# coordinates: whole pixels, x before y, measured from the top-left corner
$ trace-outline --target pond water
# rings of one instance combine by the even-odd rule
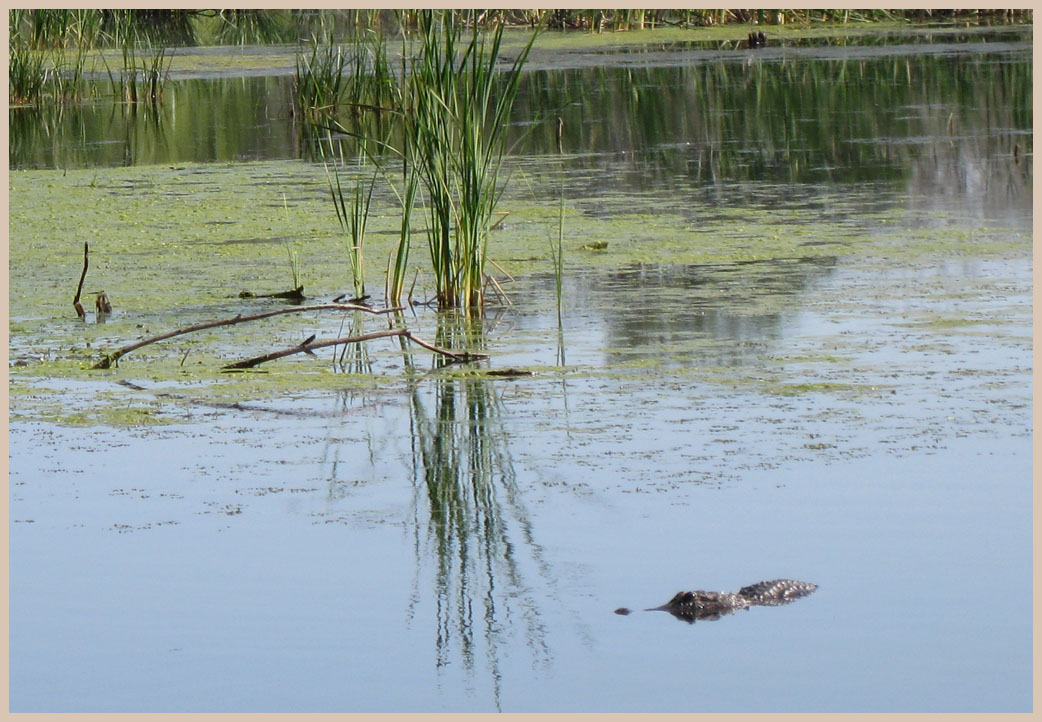
[[[322,166],[305,161],[285,77],[175,81],[159,117],[131,117],[120,106],[67,108],[49,124],[12,119],[10,255],[10,700],[14,712],[281,712],[540,711],[1023,712],[1032,710],[1032,192],[1031,29],[967,42],[883,44],[831,56],[797,44],[756,53],[667,46],[650,53],[601,54],[599,65],[528,73],[516,110],[517,138],[528,129],[502,208],[510,213],[491,241],[511,299],[475,322],[417,307],[395,319],[427,340],[489,352],[489,362],[451,366],[383,339],[317,358],[296,355],[245,374],[219,374],[221,364],[320,337],[387,327],[379,318],[311,312],[140,348],[107,372],[88,368],[104,352],[180,326],[273,308],[265,299],[239,300],[239,289],[285,290],[287,245],[301,244],[308,300],[329,300],[350,282]],[[809,598],[689,624],[661,612],[611,613],[660,606],[682,589],[728,590],[779,577],[817,583]],[[109,318],[77,321],[70,305],[85,240],[92,244],[87,290],[106,289],[117,308]],[[374,222],[369,283],[378,286],[398,221],[385,192]],[[550,254],[562,192],[565,269],[560,317]],[[556,116],[564,118],[563,155],[556,152]]]

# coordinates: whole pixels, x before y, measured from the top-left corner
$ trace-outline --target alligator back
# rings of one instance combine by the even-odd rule
[[[739,589],[738,595],[749,601],[750,604],[769,606],[776,606],[790,603],[795,600],[808,595],[817,589],[817,584],[795,580],[779,579],[754,584]]]

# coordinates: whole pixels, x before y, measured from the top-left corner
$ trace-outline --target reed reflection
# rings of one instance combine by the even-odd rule
[[[640,288],[641,304],[617,304],[614,311],[605,318],[608,346],[610,363],[622,363],[643,357],[654,357],[665,363],[728,366],[738,366],[754,363],[762,354],[762,346],[785,334],[786,320],[806,290],[834,274],[838,262],[836,257],[826,256],[723,264],[631,267],[608,274],[597,290],[618,300]],[[648,308],[668,307],[676,310],[668,314],[649,314]],[[590,300],[591,307],[604,301]]]
[[[519,638],[531,655],[534,664],[546,665],[551,657],[530,579],[532,568],[545,572],[518,486],[496,380],[442,368],[414,387],[411,395],[412,465],[415,500],[417,581],[413,597],[413,612],[422,599],[433,599],[436,617],[434,660],[439,671],[458,661],[470,679],[480,670],[485,671],[498,710],[503,676],[503,649]],[[440,314],[436,343],[477,350],[484,347],[480,322],[460,314]],[[432,595],[423,589],[429,582]]]
[[[563,118],[562,137],[571,198],[600,198],[609,185],[613,191],[696,193],[691,205],[724,204],[735,206],[755,202],[733,186],[750,181],[791,185],[883,182],[921,197],[936,194],[936,178],[960,179],[946,194],[952,203],[991,218],[1031,209],[1031,165],[1023,160],[1031,151],[1031,66],[1026,52],[970,53],[974,43],[962,52],[911,54],[808,57],[790,54],[769,58],[688,56],[667,67],[621,67],[609,65],[571,70],[534,71],[527,74],[517,100],[516,115],[546,118],[533,128],[519,127],[516,133],[530,132],[528,147],[534,152],[556,157],[558,125],[546,109]]]

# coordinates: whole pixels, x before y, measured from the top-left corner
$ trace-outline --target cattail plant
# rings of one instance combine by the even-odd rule
[[[492,215],[505,187],[501,180],[507,122],[517,91],[521,71],[534,40],[534,35],[505,73],[496,73],[504,29],[500,22],[489,34],[480,33],[475,22],[468,41],[463,42],[463,23],[455,14],[426,10],[419,14],[420,51],[410,70],[407,109],[403,116],[407,141],[406,161],[416,165],[427,194],[428,236],[439,308],[460,307],[475,311],[483,306],[488,234]]]

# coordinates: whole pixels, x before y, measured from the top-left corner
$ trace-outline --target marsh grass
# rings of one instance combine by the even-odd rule
[[[507,71],[497,72],[503,33],[502,23],[488,34],[480,33],[475,23],[465,42],[463,25],[453,13],[422,12],[419,17],[420,50],[408,73],[407,110],[403,115],[403,155],[407,163],[416,167],[426,191],[428,239],[439,308],[462,307],[476,312],[484,305],[485,268],[490,220],[506,184],[501,179],[507,121],[517,91],[520,73],[535,38],[535,33]]]
[[[86,51],[83,47],[67,48],[63,46],[50,50],[37,49],[12,37],[9,42],[9,101],[11,105],[34,105],[48,99],[56,103],[67,103],[80,101],[85,94],[86,86],[84,75],[86,60]]]
[[[223,45],[272,44],[288,42],[296,36],[296,30],[289,14],[283,11],[256,9],[223,9],[217,11],[213,37],[216,43]]]
[[[353,113],[373,112],[378,113],[398,109],[401,96],[398,90],[398,80],[389,61],[386,40],[384,34],[371,30],[360,31],[357,37],[355,51],[352,56],[352,71],[348,80],[346,101],[349,108]]]
[[[9,18],[10,41],[23,43],[35,49],[63,47],[94,47],[103,35],[103,16],[97,10],[83,9],[39,9],[31,10],[18,9],[10,11]]]
[[[9,45],[9,104],[14,105],[30,105],[39,102],[44,95],[47,84],[47,72],[45,68],[44,52],[30,48],[27,44],[17,43],[12,39]]]
[[[324,115],[335,115],[338,109],[343,91],[344,72],[348,61],[343,46],[330,44],[324,45],[314,41],[308,54],[302,47],[296,53],[295,94],[298,111],[306,118],[314,120]]]
[[[414,166],[403,171],[404,190],[400,194],[396,189],[401,205],[401,222],[399,240],[392,254],[388,259],[388,268],[385,288],[386,292],[385,301],[390,306],[401,306],[410,252],[411,234],[411,222],[419,188],[419,177]]]
[[[348,257],[350,263],[353,289],[356,301],[366,299],[364,255],[365,237],[371,206],[372,199],[379,171],[374,172],[368,184],[360,177],[355,182],[351,192],[345,195],[337,160],[334,156],[325,165],[329,189],[338,220],[348,242]],[[360,160],[360,171],[365,169]]]
[[[354,44],[348,45],[335,44],[329,37],[325,42],[312,35],[310,49],[300,46],[296,52],[295,86],[296,106],[301,115],[312,122],[331,118],[346,123],[360,116],[397,111],[400,107],[399,83],[388,59],[386,38],[372,29],[356,33]]]
[[[565,209],[563,187],[559,193],[559,199],[557,233],[556,239],[551,240],[550,246],[555,284],[557,318],[559,330],[563,325],[563,283],[564,261],[564,223]]]
[[[292,243],[287,239],[284,244],[287,255],[292,281],[291,289],[303,289],[303,284],[301,283],[302,273],[302,258],[303,246],[302,242]],[[283,202],[287,225],[290,221],[287,197],[283,192]]]
[[[1030,11],[997,9],[983,10],[841,9],[557,9],[549,10],[499,11],[507,14],[511,21],[533,25],[544,23],[552,29],[581,30],[596,32],[612,32],[638,30],[669,26],[711,26],[756,23],[762,25],[806,24],[815,23],[854,23],[947,20],[966,18],[977,20],[988,18],[1011,20]]]
[[[153,47],[150,43],[146,43],[145,52],[139,55],[138,42],[128,38],[122,48],[122,66],[117,76],[106,66],[113,87],[118,89],[118,94],[124,101],[133,105],[146,102],[156,106],[162,102],[164,89],[168,78],[172,58],[165,46]]]
[[[504,27],[500,24],[486,34],[474,22],[467,33],[461,16],[452,12],[422,11],[417,17],[419,35],[411,53],[409,42],[403,34],[403,59],[400,75],[391,68],[382,35],[362,33],[354,56],[353,91],[348,95],[351,118],[326,118],[330,146],[333,130],[362,143],[359,153],[372,160],[391,184],[403,211],[402,234],[387,273],[387,298],[401,301],[410,246],[409,221],[418,200],[423,210],[435,286],[435,296],[438,307],[480,310],[485,304],[487,245],[492,218],[506,183],[501,173],[506,147],[506,131],[521,72],[535,38],[535,33],[506,71],[498,70]],[[350,218],[335,168],[329,182],[340,222]],[[397,155],[403,164],[400,184],[393,180],[387,163],[369,151],[371,147]],[[391,124],[363,126],[357,119],[366,110],[378,119],[390,118]],[[323,85],[338,83],[344,65],[337,62],[338,72]],[[356,191],[354,208],[367,208]],[[339,106],[339,89],[336,102],[327,101],[324,107]],[[400,25],[407,26],[411,20],[402,15]],[[301,62],[301,70],[308,71],[308,62]]]

